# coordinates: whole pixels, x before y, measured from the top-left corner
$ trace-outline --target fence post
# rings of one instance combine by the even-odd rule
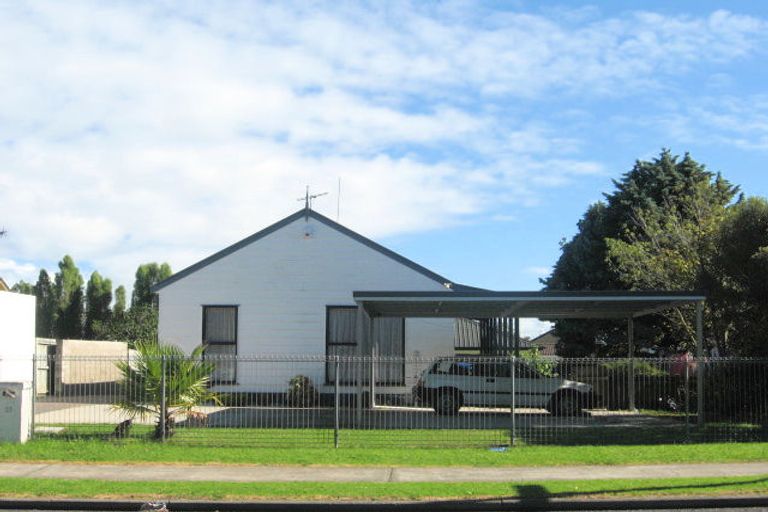
[[[167,385],[166,382],[166,355],[161,355],[161,381],[160,385],[161,389],[160,412],[160,439],[164,442],[166,438],[166,427],[167,429],[166,420],[167,409],[166,392]]]
[[[35,419],[37,399],[37,365],[38,367],[37,360],[36,344],[35,346],[35,352],[32,357],[32,373],[33,371],[32,379],[31,402],[31,416],[29,426],[30,424],[30,437],[34,439],[35,425]]]
[[[701,301],[696,304],[696,359],[697,401],[697,423],[699,427],[705,426],[705,407],[704,402],[706,365],[704,360],[703,339],[703,309],[704,305]]]
[[[378,347],[375,343],[372,348],[372,354],[370,368],[370,381],[369,385],[370,403],[370,410],[374,409],[376,405],[375,395],[376,391],[376,362],[378,358]]]
[[[627,323],[628,353],[629,360],[628,369],[628,409],[631,411],[636,411],[636,401],[635,378],[635,362],[634,358],[635,354],[634,341],[634,319],[630,316]]]
[[[686,436],[686,441],[690,442],[690,395],[689,386],[690,374],[689,365],[686,361],[684,377],[685,387],[685,414]]]
[[[339,386],[340,376],[340,359],[337,354],[334,358],[334,362],[335,368],[334,373],[335,377],[334,382],[334,447],[339,448],[339,416],[340,412],[339,408],[340,396],[340,390]]]
[[[516,446],[516,380],[515,363],[516,359],[513,355],[510,359],[511,392],[510,407],[511,422],[510,429],[510,446]]]

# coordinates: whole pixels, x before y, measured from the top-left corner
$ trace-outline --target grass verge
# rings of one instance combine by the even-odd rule
[[[115,482],[91,480],[0,478],[0,496],[6,497],[117,499],[258,500],[400,500],[518,498],[577,498],[581,497],[726,495],[768,492],[768,475],[747,477],[689,478],[626,480],[545,481],[518,483],[312,483],[302,482],[280,483],[184,482]]]
[[[486,448],[461,448],[443,449],[390,447],[386,448],[310,448],[311,444],[303,444],[301,449],[294,448],[189,446],[182,443],[162,443],[135,439],[126,441],[39,439],[23,444],[0,444],[0,461],[30,461],[96,462],[128,464],[152,463],[298,465],[377,466],[473,466],[477,467],[578,465],[593,464],[613,465],[632,464],[768,461],[768,443],[679,444],[634,446],[630,445],[586,446],[524,446],[501,452],[490,451]]]

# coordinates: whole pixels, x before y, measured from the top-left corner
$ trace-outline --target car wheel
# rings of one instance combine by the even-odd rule
[[[547,408],[551,414],[558,416],[576,416],[580,414],[582,409],[582,401],[580,395],[575,392],[559,392],[551,398]]]
[[[438,414],[447,415],[456,415],[462,405],[462,400],[461,393],[454,389],[445,389],[438,392],[435,403],[435,410]]]

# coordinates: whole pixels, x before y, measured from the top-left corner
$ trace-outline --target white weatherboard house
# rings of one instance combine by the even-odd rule
[[[307,208],[181,271],[152,288],[159,300],[159,341],[181,346],[186,352],[205,342],[208,355],[358,355],[362,351],[356,346],[357,312],[353,292],[359,290],[445,292],[460,286]],[[374,327],[378,356],[428,357],[454,354],[454,320],[430,318],[376,318]],[[241,361],[235,364],[218,363],[215,379],[220,390],[254,392],[287,389],[289,379],[297,374],[297,365],[277,364],[269,366]],[[417,378],[417,369],[398,364],[389,366],[376,378],[377,383],[395,393],[408,391]],[[332,391],[333,369],[320,364],[303,364],[300,369],[324,392]]]

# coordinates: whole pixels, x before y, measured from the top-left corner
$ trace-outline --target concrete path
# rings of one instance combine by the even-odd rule
[[[0,463],[0,477],[91,479],[118,481],[216,481],[239,482],[292,482],[296,481],[317,482],[517,482],[546,480],[619,479],[690,477],[712,477],[768,475],[768,462],[751,463],[642,465],[628,466],[575,466],[482,468],[458,467],[325,467],[222,465],[145,465],[38,463]]]

